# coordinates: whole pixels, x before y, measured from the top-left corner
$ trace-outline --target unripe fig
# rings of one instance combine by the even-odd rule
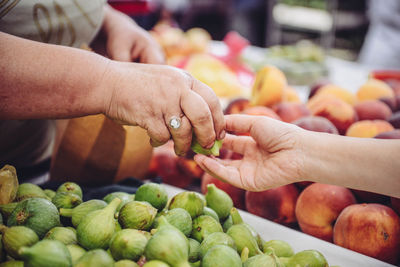
[[[52,199],[52,203],[58,208],[56,209],[67,208],[73,208],[77,206],[82,203],[82,199],[76,194],[68,192],[58,192]]]
[[[231,216],[229,215],[225,221],[224,220],[223,227],[223,231],[225,232],[233,225],[233,221]]]
[[[55,240],[42,240],[37,243],[31,247],[24,247],[20,248],[19,253],[24,262],[24,267],[55,267],[53,266],[62,267],[68,267],[72,266],[72,260],[69,252],[65,245],[59,241]]]
[[[197,139],[193,133],[191,148],[193,151],[194,152],[198,154],[201,154],[209,156],[210,155],[219,156],[219,151],[222,146],[223,142],[222,140],[216,140],[213,146],[209,149],[204,148],[198,143]]]
[[[264,242],[263,247],[263,252],[266,253],[271,252],[271,248],[272,250],[272,252],[275,253],[276,256],[281,257],[290,257],[294,255],[293,249],[292,248],[287,242],[280,240],[271,240],[267,242]]]
[[[145,201],[149,203],[154,207],[160,211],[166,206],[168,199],[168,195],[164,187],[158,184],[154,183],[148,183],[141,186],[140,186],[136,192],[135,196],[135,200],[140,201]]]
[[[202,263],[202,267],[212,267],[216,266],[223,267],[241,267],[242,263],[240,258],[238,254],[235,250],[228,246],[222,245],[216,245],[209,249],[208,251],[203,258]]]
[[[114,267],[139,267],[139,266],[136,262],[129,260],[121,260],[116,262],[115,261]]]
[[[119,213],[118,220],[122,228],[128,228],[142,230],[148,230],[154,222],[155,217],[157,213],[157,209],[153,207],[147,202],[135,201],[131,201],[123,206]]]
[[[265,242],[261,237],[254,229],[252,226],[244,222],[238,211],[235,207],[233,207],[230,212],[230,215],[232,219],[232,223],[235,224],[241,224],[248,228],[248,229],[251,233],[257,242],[259,248],[262,249],[263,249],[263,245]]]
[[[110,243],[110,250],[112,257],[116,260],[128,259],[130,260],[137,261],[144,252],[145,247],[148,241],[145,235],[141,231],[133,229],[123,229],[114,235]]]
[[[46,189],[44,190],[43,190],[45,194],[46,194],[49,199],[49,200],[53,200],[52,199],[56,194],[56,192],[50,189]]]
[[[121,202],[117,209],[117,211],[121,211],[119,210],[127,203],[133,201],[132,196],[129,194],[125,192],[112,192],[105,196],[103,199],[106,203],[110,203],[113,199],[118,198],[122,201]]]
[[[75,244],[71,244],[66,246],[71,256],[73,266],[74,265],[75,265],[80,258],[86,253],[86,250],[79,246],[80,245]]]
[[[60,211],[60,215],[66,217],[71,217],[71,221],[75,228],[76,227],[77,227],[84,217],[89,213],[96,210],[102,209],[107,206],[107,203],[101,200],[94,199],[86,202],[84,202],[72,209],[67,209],[61,208]]]
[[[288,262],[286,266],[289,267],[310,267],[308,266],[315,267],[327,267],[329,266],[324,256],[319,252],[315,250],[306,250],[299,252],[289,258]]]
[[[205,238],[212,233],[217,232],[223,232],[222,226],[214,219],[210,216],[206,215],[201,215],[193,220],[193,224],[192,235],[193,238],[200,242],[202,242],[204,238]]]
[[[16,170],[13,166],[9,165],[4,165],[4,166],[0,171],[0,203],[1,205],[10,203],[15,200],[18,188],[18,180]]]
[[[216,220],[218,222],[220,221],[218,216],[216,212],[212,209],[208,207],[205,206],[203,212],[204,215],[206,215],[210,216]]]
[[[262,252],[259,248],[257,243],[255,239],[249,230],[245,225],[241,224],[231,226],[228,230],[227,233],[235,242],[237,249],[238,253],[242,253],[241,252],[245,246],[249,249],[249,258],[258,254],[262,254]]]
[[[189,262],[193,263],[199,260],[200,254],[200,244],[198,241],[191,238],[188,238],[189,244]]]
[[[18,190],[16,196],[16,201],[21,201],[30,198],[41,198],[48,199],[47,195],[44,192],[40,187],[34,184],[30,183],[24,183],[19,185]]]
[[[24,262],[22,261],[11,260],[6,262],[0,263],[0,267],[24,267]]]
[[[142,266],[145,267],[170,267],[170,265],[168,265],[168,264],[158,260],[152,260],[147,262]]]
[[[207,236],[202,242],[200,246],[200,259],[201,257],[202,259],[209,249],[216,245],[225,245],[230,247],[236,250],[236,246],[234,241],[230,236],[225,233],[220,232],[216,232]]]
[[[46,234],[43,239],[57,240],[61,242],[66,245],[75,244],[77,243],[77,237],[76,232],[66,227],[55,227],[50,230]]]
[[[0,205],[0,211],[3,216],[3,220],[6,221],[9,216],[18,204],[18,202],[13,202],[9,203]]]
[[[164,214],[164,216],[171,225],[175,227],[179,230],[183,232],[186,236],[190,236],[190,235],[192,231],[192,219],[189,213],[185,210],[181,208],[177,208],[170,210]],[[158,218],[157,218],[154,223],[154,227],[157,228],[158,224]]]
[[[83,195],[81,187],[77,184],[73,182],[66,182],[64,183],[58,187],[57,192],[58,193],[63,192],[67,192],[72,193],[78,195],[81,199],[83,196]]]
[[[182,208],[189,212],[190,216],[191,214],[192,219],[202,214],[203,212],[204,207],[204,203],[199,194],[195,192],[186,191],[184,192],[179,193],[172,198],[169,204],[169,210],[171,210],[177,208]]]
[[[229,195],[225,192],[222,190],[218,188],[213,184],[208,184],[207,187],[207,192],[206,196],[207,206],[214,210],[217,214],[220,219],[223,220],[227,218],[228,217],[233,206],[233,202]]]
[[[21,259],[18,252],[21,247],[29,247],[33,245],[39,241],[39,237],[37,235],[32,229],[22,226],[15,226],[8,228],[1,224],[0,231],[3,235],[2,242],[0,241],[4,247],[4,248],[8,255],[15,259]]]
[[[96,249],[87,252],[82,256],[74,266],[75,267],[107,267],[114,266],[114,261],[110,255],[104,250],[100,249]]]
[[[264,254],[260,254],[249,258],[249,259],[244,262],[243,267],[278,267],[278,266],[274,258],[269,255]]]

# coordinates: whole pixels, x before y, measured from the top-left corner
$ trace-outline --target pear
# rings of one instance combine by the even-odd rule
[[[215,245],[207,251],[202,260],[202,267],[212,267],[216,266],[221,267],[242,267],[242,263],[240,258],[238,254],[235,250],[228,246],[222,245]]]
[[[95,249],[85,253],[84,255],[80,257],[76,264],[75,263],[74,267],[107,267],[114,266],[114,261],[110,255],[104,250],[100,249]]]
[[[73,208],[77,206],[82,203],[82,200],[80,196],[76,194],[68,192],[59,192],[52,198],[52,202],[58,209],[63,208]]]
[[[130,260],[137,261],[144,252],[144,250],[148,241],[147,237],[143,233],[143,232],[138,230],[132,229],[123,229],[114,235],[111,241],[110,246],[110,250],[111,254],[115,260],[129,259]]]
[[[2,243],[8,255],[9,255],[15,259],[21,259],[18,252],[21,247],[29,247],[33,245],[39,241],[39,238],[35,232],[29,228],[22,226],[14,226],[9,228],[2,225],[0,227],[0,231],[3,235],[2,239]]]
[[[135,200],[140,201],[145,201],[149,203],[159,211],[163,210],[165,207],[167,203],[168,199],[168,195],[165,189],[165,188],[158,184],[154,183],[148,183],[141,186],[140,186],[136,192],[135,196]]]
[[[77,227],[84,217],[89,213],[93,211],[101,209],[107,206],[107,203],[101,200],[94,199],[86,202],[84,202],[72,209],[67,209],[61,208],[60,211],[60,215],[66,217],[71,217],[71,221],[74,227]]]
[[[184,192],[179,193],[172,198],[169,204],[169,210],[171,210],[177,208],[182,208],[189,212],[190,216],[191,214],[192,219],[198,216],[203,214],[204,204],[203,200],[199,195],[199,194],[195,192],[186,191]]]
[[[67,245],[67,248],[70,253],[72,260],[72,264],[75,265],[80,258],[81,257],[86,253],[86,250],[79,246],[80,245],[75,244],[74,244]]]
[[[109,245],[111,239],[114,234],[116,226],[114,216],[117,208],[121,201],[120,199],[116,198],[103,209],[93,211],[88,214],[82,220],[79,224],[77,228],[77,238],[80,245],[86,249],[91,250],[99,248],[107,249]]]
[[[77,243],[77,236],[75,231],[70,229],[71,228],[63,227],[54,227],[46,233],[44,239],[57,240],[61,242],[66,245],[75,244]]]
[[[25,267],[55,267],[53,266],[62,267],[68,267],[72,266],[72,260],[69,252],[65,245],[59,241],[55,240],[42,240],[37,243],[31,247],[23,247],[19,249],[19,256],[23,259]]]
[[[209,249],[216,245],[225,245],[230,247],[236,250],[236,246],[234,241],[230,236],[225,233],[220,232],[216,232],[209,235],[201,242],[200,249],[200,259],[201,257],[202,259]]]
[[[215,219],[210,216],[206,215],[201,215],[193,220],[192,237],[198,241],[202,243],[203,239],[212,233],[217,232],[223,232],[222,226]]]
[[[135,201],[131,201],[122,207],[119,213],[118,220],[120,224],[123,228],[128,228],[142,230],[147,230],[151,227],[153,223],[157,213],[157,209],[153,207],[147,202]]]
[[[66,182],[64,183],[58,187],[57,192],[58,193],[63,192],[67,192],[72,193],[78,195],[81,199],[83,196],[83,195],[81,187],[77,184],[73,182]]]
[[[225,192],[222,190],[218,188],[213,184],[208,184],[207,187],[207,192],[206,196],[207,206],[214,210],[217,214],[219,218],[219,219],[223,220],[227,218],[228,217],[233,206],[233,202],[229,195]]]
[[[256,239],[255,239],[250,231],[245,225],[241,224],[236,224],[238,225],[233,225],[228,229],[227,233],[235,242],[237,249],[238,253],[241,253],[244,247],[247,247],[249,250],[249,258],[258,254],[262,254],[262,252],[259,248]]]
[[[189,237],[192,231],[192,219],[189,213],[185,210],[181,208],[176,208],[169,211],[165,213],[164,212],[164,216],[171,225],[175,227],[181,231],[188,237]],[[154,223],[154,227],[157,228],[158,224],[158,218],[157,218]]]

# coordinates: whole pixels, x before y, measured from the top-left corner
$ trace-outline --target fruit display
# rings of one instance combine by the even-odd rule
[[[64,207],[57,208],[53,200],[57,194],[65,193],[82,196],[79,185],[74,184],[76,194],[64,190],[65,186],[61,185],[53,197],[40,197],[45,190],[32,184],[22,184],[24,198],[14,207],[11,213],[3,214],[9,220],[0,222],[1,251],[0,266],[67,266],[97,267],[102,266],[169,266],[173,267],[208,266],[314,266],[328,267],[328,263],[323,255],[316,250],[305,250],[294,253],[292,247],[284,241],[278,240],[264,241],[252,227],[243,220],[229,195],[213,184],[209,184],[205,196],[197,192],[186,191],[179,193],[169,199],[162,185],[150,183],[138,187],[139,200],[132,197],[117,211],[122,201],[119,197],[126,196],[124,192],[116,192],[105,197],[106,201],[94,199],[83,202],[72,208]],[[10,190],[18,191],[18,184],[12,182]],[[30,220],[23,220],[27,216]]]

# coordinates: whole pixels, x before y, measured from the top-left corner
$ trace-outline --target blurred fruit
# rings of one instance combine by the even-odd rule
[[[277,104],[272,107],[273,111],[285,122],[290,122],[294,121],[303,117],[309,116],[312,114],[311,113],[305,104],[301,103],[286,102],[282,102]]]
[[[286,101],[292,103],[302,103],[302,102],[299,95],[295,89],[293,87],[287,86],[285,89]]]
[[[383,139],[400,139],[400,129],[395,129],[397,130],[394,130],[386,132],[381,133],[375,136],[374,138]]]
[[[112,200],[116,198],[118,198],[122,201],[121,202],[117,208],[117,211],[121,211],[119,210],[127,203],[132,201],[133,200],[130,194],[129,194],[125,192],[121,192],[117,191],[118,192],[112,192],[106,195],[103,199],[107,204],[111,203]],[[94,204],[88,205],[88,207],[95,206],[101,206],[102,202],[101,205],[98,201],[97,203],[93,202],[92,203]],[[95,208],[93,207],[93,209],[97,209]]]
[[[204,194],[208,193],[207,192],[207,185],[212,183],[213,184],[214,184],[220,189],[226,192],[231,198],[234,204],[234,206],[240,209],[244,210],[245,208],[245,191],[242,189],[233,186],[227,183],[225,183],[213,177],[207,173],[204,173],[201,184],[201,192]]]
[[[193,28],[186,31],[185,35],[186,37],[192,53],[202,53],[207,51],[211,38],[210,34],[205,30],[201,28]]]
[[[389,202],[390,198],[390,197],[384,195],[366,191],[360,190],[352,189],[352,191],[359,202],[362,203],[366,202],[367,203],[377,203],[386,204]]]
[[[110,250],[112,257],[116,260],[128,259],[130,260],[137,261],[144,252],[146,245],[148,240],[142,232],[134,229],[123,229],[117,233],[113,236],[110,242]]]
[[[334,243],[338,245],[355,251],[390,263],[395,264],[399,258],[400,244],[400,217],[390,208],[380,204],[355,204],[344,209],[336,221],[334,228]]]
[[[74,228],[60,227],[59,226],[51,229],[46,234],[43,239],[57,240],[61,242],[66,245],[76,244],[77,242],[77,237],[76,232]]]
[[[250,107],[250,102],[248,99],[244,98],[239,98],[232,100],[227,106],[224,112],[226,115],[233,114],[238,114],[249,107]]]
[[[289,185],[282,186],[264,191],[260,192],[246,192],[246,207],[249,212],[267,219],[278,223],[286,225],[290,225],[296,222],[295,211],[296,202],[299,194],[298,189],[292,184],[287,184]]]
[[[321,87],[316,94],[317,95],[321,95],[332,96],[340,99],[351,105],[355,104],[357,99],[355,95],[346,89],[340,87],[333,84],[328,84]]]
[[[346,132],[346,136],[355,137],[359,137],[370,138],[375,136],[379,134],[380,133],[386,132],[394,130],[394,129],[391,124],[386,121],[382,120],[362,120],[364,121],[360,121],[356,122],[349,127]]]
[[[290,257],[294,255],[293,249],[287,242],[280,240],[271,240],[267,242],[264,242],[263,247],[263,252],[266,253],[272,252],[273,253],[277,256],[280,257]]]
[[[319,90],[321,88],[326,85],[327,85],[331,83],[327,80],[320,80],[316,82],[311,86],[310,91],[308,98],[309,99],[311,99]]]
[[[74,227],[77,227],[82,220],[88,213],[92,211],[101,209],[107,206],[107,203],[101,200],[93,199],[83,203],[72,209],[60,209],[60,215],[66,217],[71,217],[71,221]]]
[[[69,192],[57,192],[55,196],[52,198],[52,202],[57,208],[58,209],[65,208],[70,209],[75,207],[82,203],[82,200],[80,196],[79,198],[79,195]]]
[[[349,189],[340,186],[316,183],[314,183],[302,191],[297,201],[295,212],[300,227],[302,231],[313,236],[320,238],[329,242],[333,242],[333,226],[337,218],[343,209],[348,206],[357,203],[353,195]]]
[[[81,257],[86,253],[86,250],[79,246],[80,245],[74,244],[70,244],[72,245],[67,245],[67,248],[71,256],[72,260],[73,267],[74,266],[80,258]]]
[[[301,182],[297,182],[295,183],[297,187],[301,188],[299,189],[301,190],[305,189],[305,188],[314,183],[315,182],[307,181],[303,181]]]
[[[287,85],[287,81],[285,76],[282,71],[277,68],[273,66],[265,66],[257,72],[254,84],[252,90],[251,104],[254,106],[271,106],[284,100],[285,100],[285,89]]]
[[[384,98],[379,98],[378,100],[388,106],[392,112],[397,110],[398,106],[398,104],[396,98],[386,97],[382,97]]]
[[[310,116],[308,117],[304,117],[292,122],[294,124],[304,129],[317,132],[324,132],[334,134],[338,134],[338,131],[336,127],[332,122],[327,119],[323,117],[317,116]]]
[[[21,226],[5,227],[4,225],[0,225],[0,231],[2,235],[2,239],[1,242],[7,254],[15,259],[21,259],[18,252],[21,247],[29,247],[35,244],[39,241],[39,238],[35,232],[31,229],[27,227]]]
[[[106,251],[99,249],[95,249],[87,252],[80,257],[74,267],[88,267],[86,266],[107,267],[112,266],[114,265],[114,261],[111,256]]]
[[[189,158],[185,157],[177,157],[176,160],[177,167],[179,171],[191,181],[193,179],[201,179],[202,176],[204,172],[197,164],[193,159],[193,157]]]
[[[354,107],[357,113],[359,120],[387,120],[392,114],[392,112],[388,106],[382,102],[378,100],[368,100],[361,102],[357,103]]]
[[[361,86],[357,92],[357,98],[361,101],[377,99],[385,97],[394,98],[394,93],[390,86],[385,83],[385,82],[375,79],[369,79],[368,81]]]
[[[48,199],[47,195],[44,192],[40,187],[34,184],[30,183],[23,183],[18,186],[17,194],[16,195],[16,199],[17,201],[21,201],[30,198],[41,198]]]
[[[307,105],[311,112],[315,116],[321,116],[326,118],[334,124],[338,130],[340,134],[344,134],[349,126],[357,121],[357,115],[353,107],[349,104],[338,98],[330,96],[317,94],[309,101]]]
[[[18,189],[18,180],[16,170],[13,166],[9,165],[4,165],[0,170],[0,204],[7,204],[13,201],[16,197]]]
[[[198,261],[200,257],[200,244],[197,240],[190,238],[188,238],[189,244],[189,262],[193,263]]]
[[[236,246],[233,239],[228,235],[226,233],[220,232],[214,232],[204,238],[203,242],[201,242],[200,249],[200,259],[201,257],[202,259],[209,249],[216,245],[224,245],[229,246],[234,249],[236,250]]]
[[[399,129],[400,129],[400,111],[398,111],[394,113],[393,112],[392,116],[387,120],[391,123],[394,128]]]

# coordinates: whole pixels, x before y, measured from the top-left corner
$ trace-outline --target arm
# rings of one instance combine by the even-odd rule
[[[231,115],[226,117],[226,130],[242,133],[250,132],[251,137],[230,135],[225,138],[224,147],[243,155],[243,160],[222,160],[209,158],[202,155],[196,155],[195,159],[202,168],[213,175],[236,186],[252,191],[260,191],[294,182],[309,181],[331,184],[379,193],[396,197],[400,197],[400,165],[397,161],[400,157],[400,140],[389,140],[353,138],[329,134],[306,131],[296,126],[268,118],[262,118],[255,116],[249,116]]]

